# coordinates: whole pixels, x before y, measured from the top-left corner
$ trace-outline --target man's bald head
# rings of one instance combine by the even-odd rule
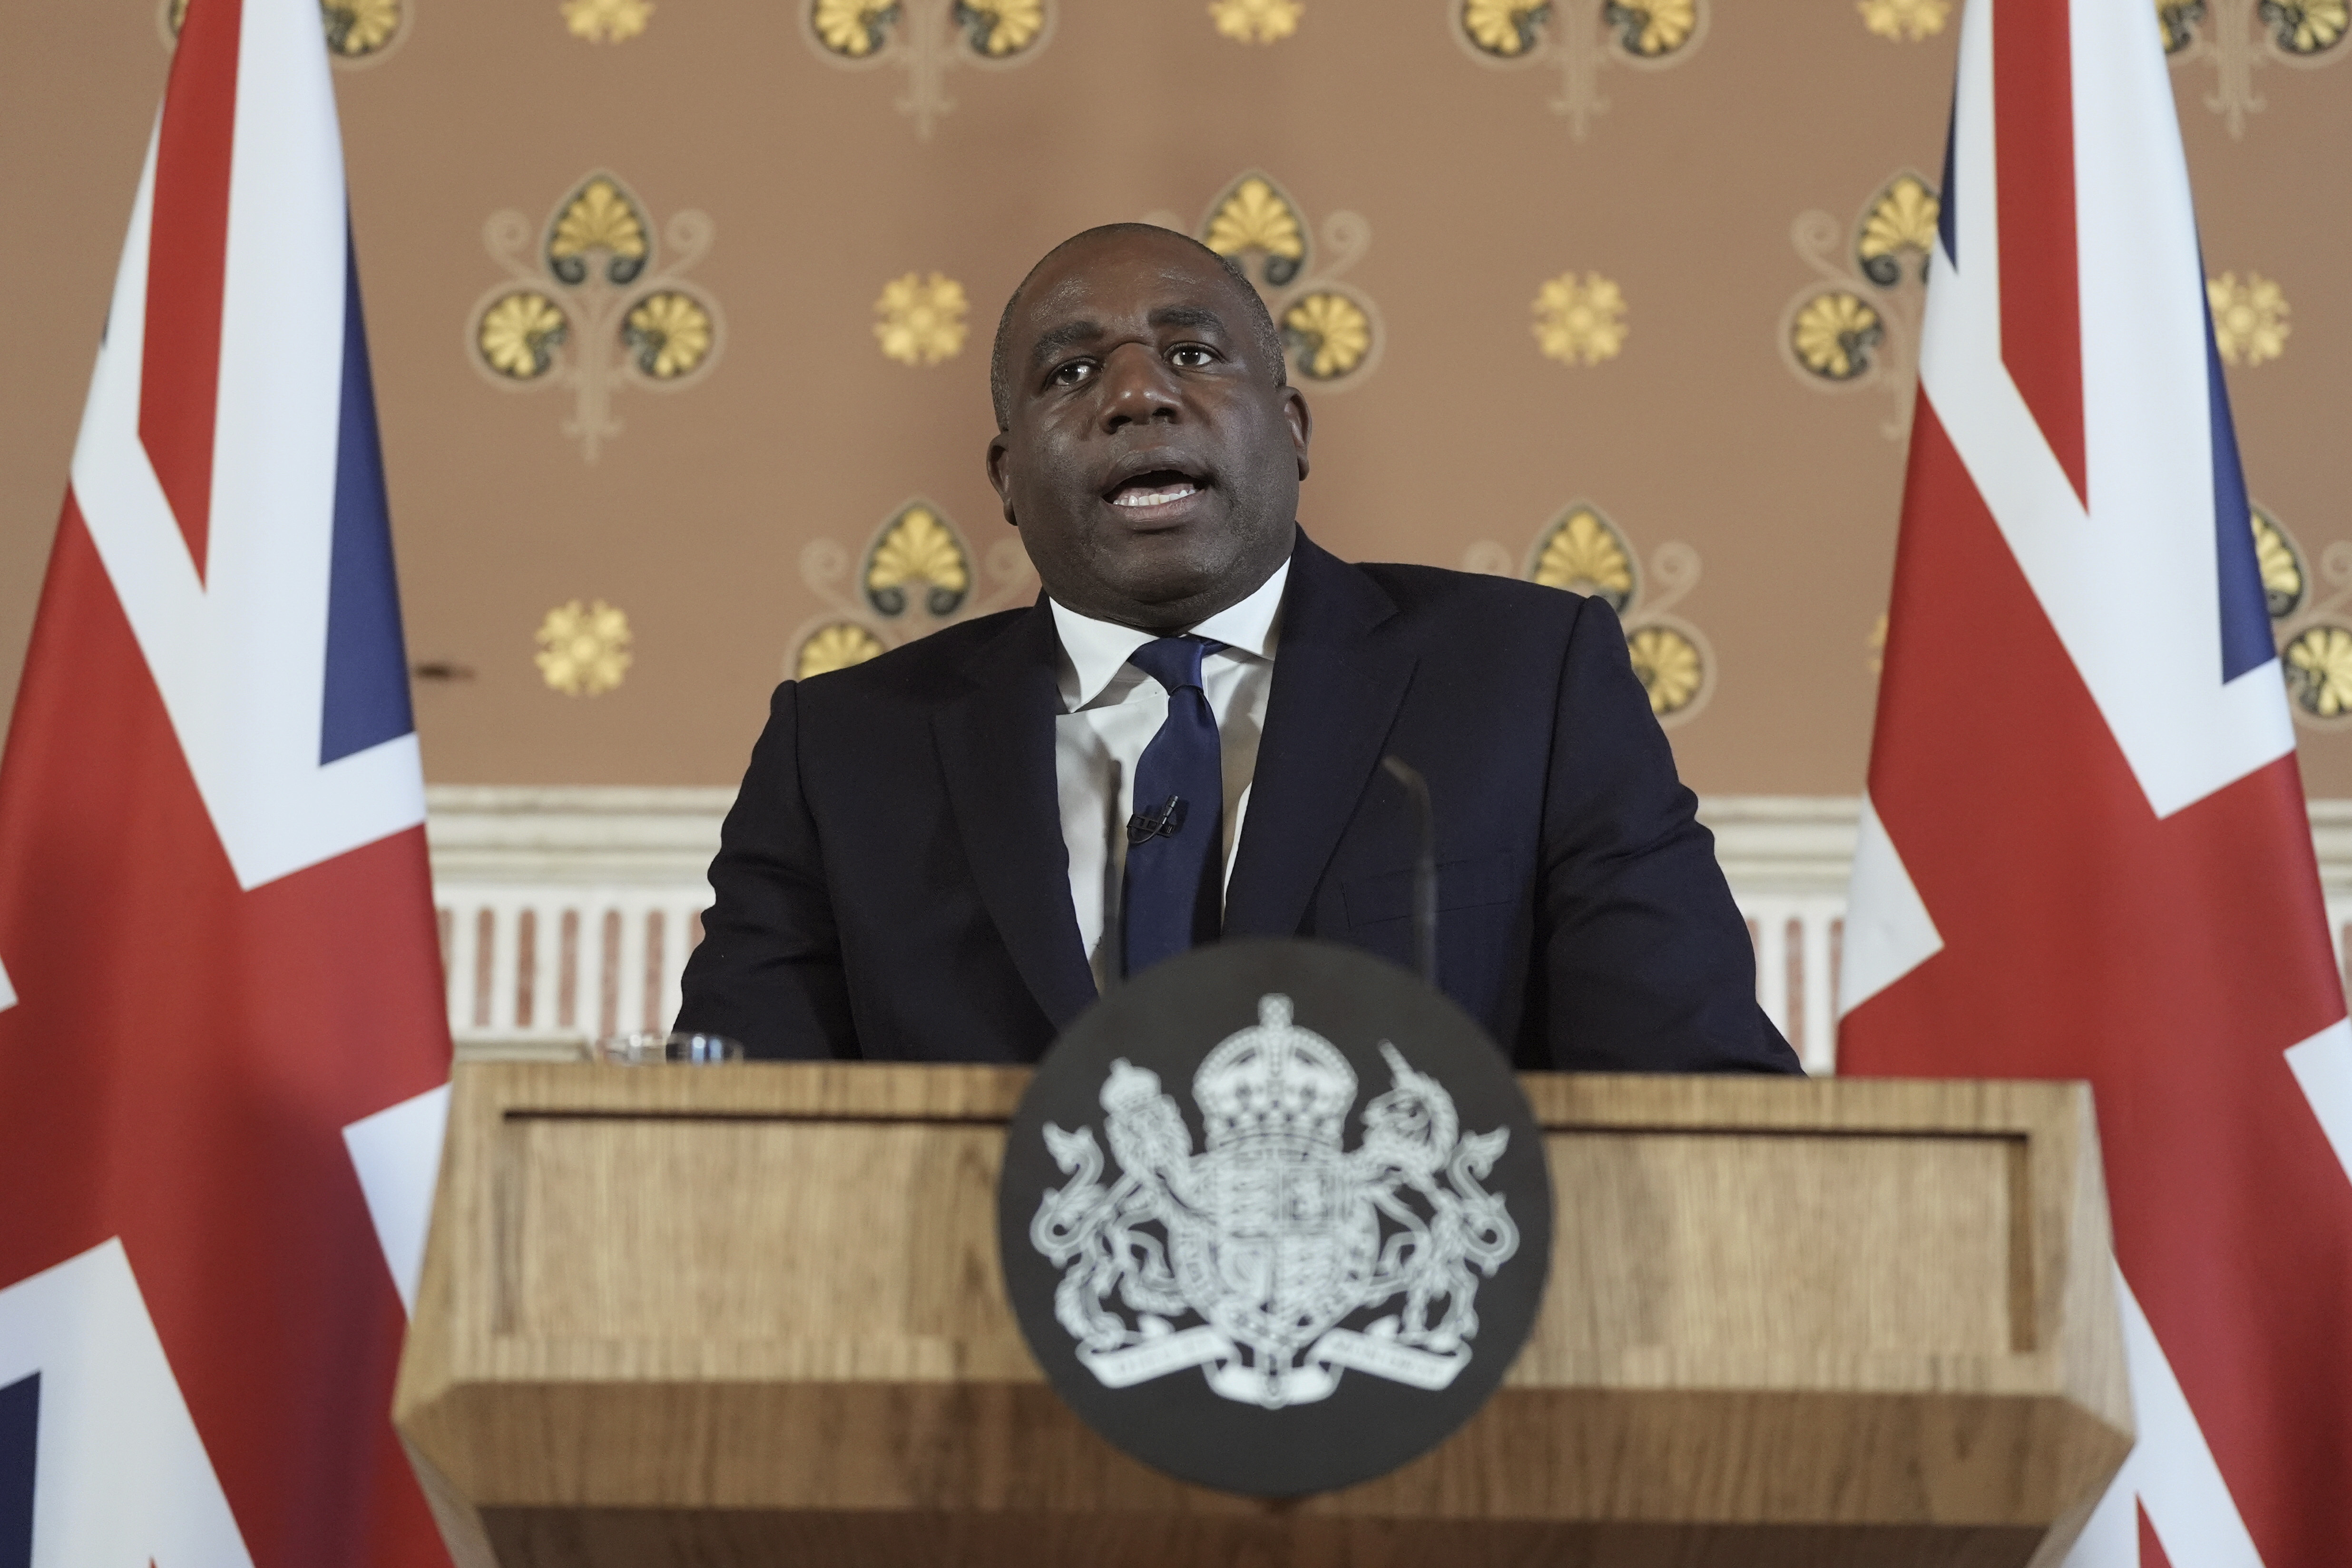
[[[1160,238],[1213,258],[1233,279],[1245,325],[1255,338],[1258,357],[1272,367],[1273,385],[1287,385],[1282,336],[1238,259],[1223,256],[1181,232],[1138,222],[1125,222],[1098,226],[1071,237],[1051,249],[1034,265],[1006,301],[993,341],[990,376],[992,407],[999,432],[1010,427],[1013,398],[1011,381],[1011,337],[1016,315],[1033,279],[1053,260],[1073,247],[1129,234]]]
[[[1121,225],[1088,231],[1060,247],[1034,269],[1008,309],[992,363],[1001,427],[987,447],[988,474],[1048,595],[1064,606],[1099,620],[1160,632],[1191,626],[1255,592],[1287,557],[1296,540],[1298,487],[1307,473],[1312,419],[1301,392],[1286,381],[1279,338],[1259,296],[1224,258],[1188,237],[1150,225]]]

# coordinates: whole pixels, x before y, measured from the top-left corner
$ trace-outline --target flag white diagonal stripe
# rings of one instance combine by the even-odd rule
[[[2167,816],[2293,750],[2294,737],[2273,668],[2221,681],[2204,315],[2185,173],[2170,174],[2147,144],[2147,98],[2158,93],[2175,168],[2181,165],[2160,50],[2138,7],[2089,0],[2074,6],[2077,176],[2088,506],[2085,510],[2003,362],[1991,81],[1991,7],[1974,4],[1964,19],[1962,89],[1956,103],[1953,186],[1958,262],[1932,254],[1920,384],[2158,816]],[[2123,11],[2147,38],[2121,36]]]
[[[2286,1060],[2347,1176],[2352,1176],[2352,1021],[2341,1021],[2286,1051]]]
[[[156,151],[152,138],[73,462],[74,494],[152,674],[226,853],[247,889],[423,822],[424,811],[418,745],[411,733],[321,766],[318,759],[343,332],[346,230],[338,150],[290,127],[321,107],[254,88],[256,58],[287,48],[258,3],[247,8],[226,289],[212,530],[207,574],[200,581],[139,433]],[[272,67],[328,89],[325,63],[288,61]]]
[[[1941,239],[1931,253],[1919,386],[1868,794],[1887,846],[1860,858],[1847,929],[1865,956],[1840,1024],[1839,1070],[1857,1074],[2087,1079],[2096,1100],[2141,1445],[2106,1503],[2091,1510],[2077,1565],[2136,1563],[2149,1531],[2174,1568],[2352,1563],[2339,1457],[2352,1436],[2352,1359],[2343,1331],[2352,1270],[2352,1040],[2293,754],[2294,734],[2260,585],[2226,388],[2210,342],[2189,186],[2167,67],[2144,0],[1969,0],[1963,25]],[[1889,962],[1872,942],[1898,930],[1935,932],[1939,947],[1916,942]]]
[[[344,1127],[343,1138],[368,1204],[371,1218],[404,1309],[414,1314],[447,1116],[449,1088],[445,1084]]]
[[[1865,795],[1852,870],[1851,913],[1845,922],[1837,1004],[1841,1016],[1896,981],[1942,948],[1942,940],[1880,818]]]
[[[0,1291],[0,1386],[37,1373],[43,1394],[35,1479],[33,1568],[95,1568],[101,1564],[203,1564],[206,1568],[250,1568],[250,1558],[160,1342],[121,1241],[113,1239]]]

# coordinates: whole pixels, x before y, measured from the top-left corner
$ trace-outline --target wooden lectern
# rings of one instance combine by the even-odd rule
[[[667,1068],[490,1063],[459,1067],[422,1290],[397,1385],[395,1419],[461,1567],[932,1568],[1003,1564],[1027,1568],[1389,1568],[1646,1564],[1737,1568],[2054,1564],[2130,1447],[2132,1427],[2099,1155],[2087,1090],[2082,1085],[1549,1076],[1524,1080],[1547,1139],[1558,1206],[1552,1279],[1534,1333],[1496,1397],[1440,1448],[1371,1485],[1270,1505],[1184,1486],[1125,1458],[1080,1424],[1048,1390],[1001,1295],[994,1194],[1004,1130],[1027,1075],[1015,1069],[824,1065]]]

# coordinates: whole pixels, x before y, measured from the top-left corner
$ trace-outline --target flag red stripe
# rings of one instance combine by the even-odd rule
[[[205,569],[242,0],[191,0],[177,46],[159,126],[149,254],[139,428],[141,440],[176,518],[200,579]]]
[[[415,1564],[446,1560],[388,1420],[403,1312],[340,1129],[435,1086],[447,1075],[438,952],[421,827],[396,835],[247,892],[229,868],[145,661],[71,497],[53,552],[0,773],[0,946],[22,997],[0,1017],[0,1189],[13,1197],[0,1237],[0,1282],[14,1282],[119,1235],[167,1357],[257,1568]]]
[[[2139,1551],[2139,1568],[2171,1568],[2168,1557],[2165,1552],[2143,1506],[2139,1508],[2137,1519]]]
[[[2087,503],[2074,181],[2069,6],[2056,0],[1996,0],[1993,15],[1993,82],[2002,361],[2080,498]]]
[[[1871,797],[1944,941],[1943,951],[1850,1014],[1842,1031],[1842,1067],[1862,1072],[2091,1079],[2096,1092],[2119,1258],[2266,1563],[2352,1563],[2352,1510],[2318,1503],[2352,1489],[2352,1369],[2336,1310],[2352,1292],[2352,1191],[2282,1053],[2344,1016],[2295,765],[2291,755],[2159,822],[1926,399],[1916,420],[1870,783]]]

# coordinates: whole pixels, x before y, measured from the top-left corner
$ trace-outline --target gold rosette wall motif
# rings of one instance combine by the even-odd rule
[[[1305,7],[1301,0],[1209,0],[1207,10],[1215,29],[1222,37],[1247,44],[1269,45],[1296,35]]]
[[[2283,356],[2291,330],[2289,306],[2278,283],[2251,270],[2242,282],[2234,271],[2227,271],[2206,283],[2216,348],[2224,362],[2232,366],[2256,366]]]
[[[1913,410],[1918,340],[1929,254],[1937,245],[1940,206],[1937,192],[1916,172],[1903,171],[1891,177],[1864,205],[1850,226],[1822,210],[1808,211],[1796,220],[1790,232],[1796,252],[1819,276],[1791,297],[1778,328],[1781,355],[1796,378],[1817,390],[1840,393],[1874,385],[1887,394],[1892,406],[1880,432],[1893,442],[1907,438]]]
[[[1466,55],[1483,66],[1509,69],[1547,63],[1560,70],[1561,89],[1549,103],[1554,112],[1569,120],[1572,139],[1584,140],[1593,120],[1611,108],[1599,85],[1601,68],[1613,64],[1653,71],[1678,65],[1694,55],[1706,36],[1710,0],[1444,0],[1447,28]]]
[[[957,107],[945,84],[950,71],[963,65],[1002,69],[1024,65],[1041,54],[1051,39],[1058,0],[799,0],[805,39],[820,59],[839,68],[864,69],[889,63],[905,69],[907,87],[895,106],[914,120],[919,139],[929,141],[939,120]]]
[[[1534,336],[1542,354],[1563,364],[1592,366],[1612,358],[1622,351],[1628,331],[1626,300],[1620,284],[1596,272],[1588,272],[1580,279],[1568,271],[1541,284],[1532,305]]]
[[[633,660],[633,636],[625,613],[600,598],[587,605],[576,598],[548,611],[535,637],[540,649],[534,658],[546,686],[569,696],[596,696],[618,688]]]
[[[862,662],[943,626],[1009,606],[1034,592],[1034,577],[1017,538],[1000,539],[979,565],[959,529],[937,503],[917,496],[894,508],[876,528],[855,570],[848,552],[832,540],[819,539],[803,549],[801,564],[803,581],[824,608],[796,631],[783,666],[788,678],[807,679]]]
[[[559,9],[568,31],[574,37],[591,43],[619,43],[644,34],[655,6],[650,0],[563,0]]]
[[[537,231],[518,211],[501,211],[485,224],[486,246],[509,277],[485,292],[468,316],[466,353],[484,378],[509,391],[561,385],[573,392],[573,416],[562,426],[591,463],[624,426],[611,410],[614,393],[629,384],[658,391],[675,390],[706,376],[718,358],[723,330],[717,302],[683,277],[707,252],[712,238],[711,220],[697,210],[674,214],[659,243],[643,204],[617,176],[601,172],[585,176]]]
[[[1677,541],[1660,545],[1644,572],[1626,535],[1597,505],[1580,499],[1570,502],[1542,527],[1522,559],[1504,545],[1485,540],[1469,547],[1463,564],[1467,571],[1521,577],[1547,587],[1598,598],[1618,615],[1623,629],[1630,661],[1662,726],[1672,728],[1696,718],[1712,693],[1717,661],[1707,640],[1699,627],[1673,611],[1697,584],[1702,566],[1696,550]]]
[[[874,305],[874,332],[882,352],[890,360],[911,366],[935,366],[955,357],[964,347],[968,334],[966,317],[969,307],[967,293],[960,282],[934,270],[928,277],[910,271],[887,283]]]
[[[1340,390],[1359,384],[1375,369],[1384,334],[1376,307],[1366,294],[1339,279],[1370,250],[1370,226],[1359,213],[1332,212],[1321,226],[1320,244],[1302,208],[1269,174],[1254,169],[1239,174],[1208,207],[1193,232],[1209,248],[1237,262],[1265,300],[1282,337],[1289,372],[1301,382],[1321,390]],[[1181,226],[1163,214],[1151,216],[1171,227]]]
[[[1864,26],[1874,35],[1895,41],[1919,42],[1942,33],[1951,14],[1953,0],[1857,0],[1856,10]]]

